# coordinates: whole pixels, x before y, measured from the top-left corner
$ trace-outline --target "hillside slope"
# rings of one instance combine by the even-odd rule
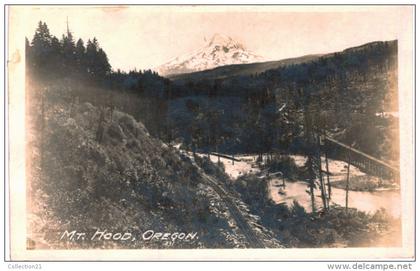
[[[205,79],[209,80],[226,78],[236,76],[257,74],[268,70],[290,65],[295,65],[312,61],[318,59],[321,55],[307,55],[302,57],[283,59],[284,60],[274,61],[258,62],[246,64],[232,64],[201,71],[189,73],[167,75],[168,78],[175,81],[190,80],[198,80]]]
[[[349,145],[355,144],[355,148],[398,167],[399,155],[398,146],[390,143],[398,141],[398,118],[387,116],[387,112],[398,112],[398,41],[394,41],[374,42],[335,53],[322,56],[314,60],[296,64],[286,65],[257,74],[236,76],[237,73],[246,72],[246,67],[262,65],[261,63],[229,66],[193,74],[187,74],[174,79],[174,87],[167,114],[173,136],[185,139],[185,144],[195,143],[200,149],[235,153],[263,153],[278,149],[288,152],[302,152],[304,115],[305,110],[315,112],[313,122],[314,126],[323,126],[336,139]]]
[[[308,64],[314,61],[319,61],[320,58],[325,59],[331,58],[338,54],[352,54],[375,47],[381,46],[381,42],[376,41],[357,46],[348,48],[340,52],[324,54],[314,54],[274,61],[269,61],[252,63],[227,65],[196,72],[186,72],[184,73],[165,75],[170,79],[174,81],[185,81],[210,80],[228,78],[238,76],[245,76],[258,74],[266,71],[283,68],[288,66],[304,64]],[[387,41],[394,47],[397,41]]]
[[[111,113],[103,108],[98,108],[89,103],[67,102],[58,89],[48,91],[43,98],[37,97],[33,91],[28,118],[30,124],[28,140],[30,181],[29,195],[31,199],[29,222],[28,227],[30,234],[28,248],[75,248],[79,247],[98,248],[205,248],[254,247],[238,222],[237,215],[241,216],[240,224],[246,221],[255,224],[260,224],[246,215],[246,209],[240,207],[232,213],[231,208],[208,181],[203,171],[186,156],[181,154],[175,149],[150,136],[144,126],[129,115],[116,111]],[[130,233],[134,238],[126,241],[116,240],[69,240],[61,235],[66,231],[76,230],[91,236],[98,230],[106,230],[110,232]],[[190,240],[143,240],[142,235],[148,230],[166,233],[196,233],[197,237]],[[267,247],[279,247],[279,243],[275,241],[267,230],[251,231]],[[234,202],[240,201],[233,194]]]

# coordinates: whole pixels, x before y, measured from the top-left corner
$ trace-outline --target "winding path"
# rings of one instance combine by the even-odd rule
[[[214,190],[226,204],[228,208],[230,213],[235,221],[238,227],[244,235],[249,243],[250,247],[255,248],[264,248],[266,247],[262,241],[258,237],[255,232],[252,228],[248,223],[240,211],[238,207],[231,197],[230,197],[228,192],[212,177],[206,174],[196,163],[192,157],[191,159],[192,163],[205,178],[205,180]]]
[[[227,192],[211,177],[203,173],[207,180],[209,185],[218,193],[221,198],[226,204],[239,229],[240,229],[247,239],[251,247],[258,248],[265,248],[264,243],[259,239],[254,231],[245,219],[241,213],[239,209],[233,200],[229,196]]]

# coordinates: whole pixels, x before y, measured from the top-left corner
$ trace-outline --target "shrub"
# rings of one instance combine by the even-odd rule
[[[195,156],[195,160],[198,165],[203,169],[206,174],[213,176],[217,177],[216,178],[225,182],[229,182],[229,176],[225,173],[225,169],[223,163],[214,163],[207,157],[203,157]]]
[[[297,166],[293,158],[289,157],[291,156],[279,155],[281,156],[275,156],[273,159],[269,160],[266,166],[270,172],[272,172],[281,171],[285,177],[289,179],[293,179],[297,178],[301,175],[301,171]]]
[[[235,190],[239,193],[244,202],[250,205],[252,209],[258,210],[260,208],[264,207],[268,201],[268,186],[266,180],[261,179],[252,174],[248,174],[240,177],[234,182],[234,186]]]

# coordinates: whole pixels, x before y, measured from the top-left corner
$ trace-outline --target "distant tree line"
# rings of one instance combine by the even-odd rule
[[[39,22],[32,40],[26,39],[26,55],[28,72],[35,76],[46,79],[57,79],[68,78],[100,85],[103,89],[115,91],[114,97],[127,97],[116,105],[120,110],[124,110],[143,122],[152,134],[168,141],[181,137],[190,147],[216,151],[267,153],[271,151],[298,152],[302,149],[305,141],[302,137],[303,111],[312,110],[309,114],[316,124],[322,119],[324,124],[322,128],[334,132],[343,132],[340,139],[349,144],[356,143],[355,147],[380,158],[386,150],[380,146],[388,139],[377,127],[390,125],[375,117],[390,103],[397,103],[396,84],[397,42],[377,42],[342,52],[324,56],[316,60],[299,64],[284,66],[257,74],[233,76],[226,75],[222,78],[212,79],[195,79],[193,74],[187,80],[171,81],[150,70],[140,71],[134,70],[130,71],[112,70],[105,52],[100,46],[96,38],[89,39],[86,43],[81,39],[75,39],[69,30],[59,39],[51,34],[45,22]],[[230,114],[234,108],[213,108],[211,102],[206,106],[189,97],[201,97],[208,101],[228,97],[240,99],[240,115]],[[177,119],[186,117],[169,114],[169,110],[178,98],[187,98],[185,106],[190,116],[182,123],[173,124]],[[358,133],[361,126],[366,133]]]
[[[110,106],[113,102],[115,107],[132,115],[145,123],[151,133],[164,138],[167,108],[167,101],[170,96],[170,81],[160,76],[155,72],[148,70],[143,71],[135,69],[127,72],[119,70],[112,70],[106,53],[100,46],[98,41],[95,37],[85,42],[80,38],[76,40],[69,28],[60,39],[50,33],[48,25],[40,20],[31,41],[25,38],[26,50],[26,65],[27,75],[41,83],[54,82],[54,85],[61,84],[60,88],[66,88],[74,91],[79,88],[85,91],[72,94],[78,95],[92,103],[98,103],[102,100],[90,87],[97,87],[104,91],[102,96],[106,97],[107,101],[103,101],[103,105]],[[106,93],[110,91],[114,91],[110,96]]]
[[[86,79],[98,81],[103,81],[110,74],[111,70],[107,55],[99,45],[97,38],[87,40],[86,46],[82,39],[75,40],[72,33],[69,31],[59,39],[50,33],[49,29],[46,23],[40,21],[31,42],[26,37],[26,50],[27,68],[33,73],[42,77],[55,78],[59,78],[65,76],[77,76]]]
[[[241,111],[244,116],[240,119],[232,120],[232,125],[237,127],[234,132],[230,127],[219,125],[217,130],[209,129],[211,133],[224,135],[224,140],[231,138],[236,140],[228,140],[226,145],[242,145],[234,151],[266,153],[270,150],[281,149],[294,152],[304,149],[303,130],[300,126],[304,125],[303,111],[310,111],[309,115],[318,128],[326,129],[332,133],[339,132],[341,140],[377,157],[382,157],[388,151],[380,146],[387,136],[379,128],[391,125],[385,120],[378,118],[377,114],[399,102],[396,88],[397,54],[397,41],[375,42],[363,46],[324,56],[309,62],[284,66],[257,74],[230,76],[226,74],[216,79],[203,78],[195,74],[180,80],[175,80],[172,85],[173,97],[180,98],[186,97],[229,98],[239,98],[242,102]],[[196,126],[202,115],[207,116],[203,106],[189,104],[192,114],[197,116],[191,125]],[[202,145],[210,141],[214,150],[221,140],[202,140],[203,133],[191,133],[192,137],[198,136]],[[286,104],[281,113],[277,110]],[[365,133],[356,132],[362,127]],[[214,138],[209,133],[206,138]]]

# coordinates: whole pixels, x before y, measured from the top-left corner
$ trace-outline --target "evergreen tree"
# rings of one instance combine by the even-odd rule
[[[111,71],[111,67],[109,63],[108,58],[106,54],[101,47],[99,49],[96,56],[96,62],[95,60],[96,66],[96,74],[99,78],[103,78]]]
[[[75,43],[72,34],[68,30],[67,35],[62,36],[61,44],[62,48],[63,56],[63,65],[65,73],[67,74],[74,71],[74,69],[76,66],[76,52]]]
[[[52,37],[51,36],[48,28],[46,24],[40,21],[37,28],[31,44],[32,49],[31,52],[32,66],[40,73],[44,72],[46,68],[43,64],[50,57],[51,49],[51,41]]]
[[[51,40],[51,48],[49,58],[45,61],[47,61],[47,70],[52,71],[55,73],[51,73],[50,76],[61,76],[63,73],[63,56],[62,47],[60,42],[54,35]]]
[[[78,72],[83,73],[87,72],[86,71],[85,62],[86,53],[86,49],[84,45],[84,43],[82,39],[79,39],[76,44],[75,52],[76,64]]]
[[[98,42],[96,38],[92,40],[88,40],[86,48],[86,64],[88,73],[91,78],[96,80],[99,79],[104,78],[106,74],[110,71],[110,65],[107,57],[105,53],[99,46]]]
[[[76,76],[83,78],[88,78],[97,82],[104,82],[109,77],[111,70],[107,55],[102,48],[100,48],[96,37],[88,41],[86,46],[81,38],[76,41],[68,27],[66,35],[62,35],[61,41],[56,37],[51,35],[46,23],[40,21],[34,35],[31,44],[27,38],[25,44],[28,71],[32,71],[36,75],[44,75],[50,78],[59,78],[65,76]]]

